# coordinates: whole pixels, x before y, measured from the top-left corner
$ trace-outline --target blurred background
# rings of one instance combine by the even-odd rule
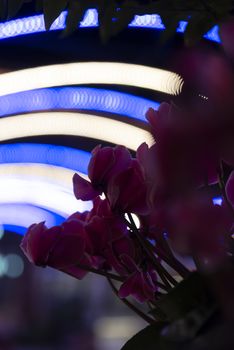
[[[150,106],[157,109],[160,102],[173,100],[179,102],[192,97],[199,98],[199,89],[187,78],[187,57],[194,52],[183,47],[182,33],[185,24],[181,23],[174,38],[165,44],[161,43],[159,36],[164,27],[158,15],[137,17],[127,30],[104,45],[99,40],[97,14],[92,10],[88,12],[79,30],[68,38],[61,38],[61,30],[64,26],[65,13],[56,21],[49,32],[45,32],[42,15],[32,16],[31,6],[24,6],[17,18],[5,23],[0,23],[0,221],[0,350],[119,350],[126,340],[146,325],[114,296],[104,278],[89,274],[82,282],[48,268],[44,269],[33,266],[25,259],[19,247],[20,241],[28,226],[35,222],[45,221],[48,226],[59,224],[74,211],[82,211],[91,207],[91,203],[81,203],[73,198],[72,187],[72,176],[76,171],[86,176],[91,150],[98,144],[106,145],[125,144],[133,153],[142,141],[152,142],[146,126],[145,113]],[[200,50],[214,54],[219,51],[219,37],[215,28],[200,44]]]

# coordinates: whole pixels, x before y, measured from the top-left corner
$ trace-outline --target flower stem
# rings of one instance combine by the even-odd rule
[[[152,251],[148,249],[148,241],[143,238],[139,233],[131,214],[127,213],[128,217],[130,221],[131,227],[133,231],[137,237],[140,243],[148,256],[151,260],[155,267],[160,277],[169,291],[172,287],[171,284],[174,286],[178,284],[177,282],[160,263],[158,263],[157,259]]]
[[[220,167],[218,172],[219,182],[219,186],[222,193],[223,198],[225,201],[229,209],[232,213],[234,216],[234,209],[230,202],[229,201],[227,197],[225,189],[224,174],[222,162],[220,162]]]
[[[149,242],[148,242],[151,247],[152,250],[156,250],[155,251],[160,257],[163,260],[184,278],[186,278],[190,273],[190,272],[180,261],[176,259],[166,239],[162,238],[159,240],[157,240],[157,242],[162,248],[165,252],[165,254],[162,254],[162,252],[157,252],[157,247],[156,247]]]
[[[140,310],[134,305],[125,298],[119,298],[118,291],[110,278],[107,277],[107,279],[113,291],[118,298],[124,303],[133,311],[139,316],[144,319],[147,323],[152,324],[156,323],[155,322],[153,319]]]

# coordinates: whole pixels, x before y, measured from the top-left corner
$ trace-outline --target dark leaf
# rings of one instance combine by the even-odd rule
[[[19,11],[24,3],[26,1],[22,0],[8,0],[7,3],[7,17],[10,18],[14,17]],[[3,2],[2,0],[0,1]]]
[[[171,341],[176,342],[183,342],[188,341],[195,338],[195,337],[202,329],[213,316],[217,310],[217,306],[208,304],[207,305],[203,304],[204,305],[200,305],[192,311],[187,314],[186,316],[170,324],[163,329],[162,335]]]
[[[99,25],[100,36],[103,43],[107,42],[111,36],[112,28],[112,20],[115,14],[116,6],[117,6],[114,0],[104,0],[100,2],[98,11]]]
[[[45,24],[47,31],[55,20],[67,6],[68,4],[68,0],[44,0],[43,3],[43,8]]]
[[[112,36],[115,36],[116,35],[126,28],[128,25],[133,19],[135,15],[136,9],[135,6],[135,2],[130,0],[131,1],[126,1],[120,9],[118,8],[117,8],[115,13],[114,20],[112,23],[112,33],[111,31]]]
[[[179,319],[184,318],[187,314],[195,309],[199,306],[204,305],[213,305],[213,300],[207,287],[205,281],[201,275],[196,272],[190,274],[188,278],[182,281],[179,285],[174,288],[165,296],[161,298],[157,304],[157,307],[151,313],[156,315],[160,312],[161,318],[164,316],[165,321],[172,322]]]
[[[167,41],[167,40],[171,38],[176,34],[176,30],[178,26],[180,20],[185,18],[181,18],[182,15],[179,13],[175,13],[172,17],[170,12],[163,11],[160,15],[161,15],[162,21],[165,26],[166,29],[161,33],[161,40],[163,43]]]
[[[125,344],[121,350],[144,350],[142,349],[148,350],[152,350],[161,349],[161,347],[159,347],[159,343],[161,342],[160,337],[161,339],[160,333],[165,324],[161,323],[157,323],[157,324],[149,326],[142,330],[134,336]]]
[[[81,0],[77,1],[73,0],[72,1],[70,0],[68,8],[68,13],[66,19],[66,27],[64,31],[62,36],[66,36],[74,32],[78,27],[81,21],[82,21],[87,10],[95,7],[95,1],[91,0]]]
[[[195,45],[202,37],[205,34],[217,23],[217,21],[213,15],[204,13],[201,13],[194,15],[189,21],[185,31],[184,38],[186,45],[191,46]]]

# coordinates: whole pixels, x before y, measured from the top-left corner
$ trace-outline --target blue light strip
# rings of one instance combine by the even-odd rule
[[[15,233],[19,235],[23,235],[21,236],[25,235],[25,234],[27,230],[27,228],[20,226],[13,225],[7,224],[5,225],[3,225],[4,230],[8,230],[7,231]]]
[[[3,96],[0,97],[0,117],[13,114],[18,114],[28,112],[47,110],[59,110],[64,109],[81,110],[85,109],[118,114],[146,122],[145,114],[150,107],[158,110],[159,104],[157,102],[129,94],[103,89],[72,87],[64,87],[60,88],[50,88],[34,90]]]
[[[38,15],[9,21],[0,24],[0,40],[8,38],[15,37],[22,35],[44,32],[45,30],[43,15]],[[129,24],[129,27],[144,28],[148,28],[160,30],[164,30],[165,28],[159,15],[154,14],[152,15],[135,16],[134,20]],[[86,14],[83,21],[80,23],[81,28],[90,27],[98,27],[98,15],[96,9],[89,9]],[[55,21],[49,30],[60,30],[65,28],[66,12],[64,11]],[[218,32],[218,27],[216,26],[210,30],[204,37],[209,40],[219,43],[221,42]],[[187,24],[185,21],[181,21],[176,32],[183,33]]]
[[[91,154],[82,150],[74,149],[69,147],[46,144],[40,144],[20,143],[18,144],[14,144],[0,145],[0,164],[13,163],[34,163],[47,164],[61,167],[78,171],[82,173],[87,174],[88,164],[91,158]]]

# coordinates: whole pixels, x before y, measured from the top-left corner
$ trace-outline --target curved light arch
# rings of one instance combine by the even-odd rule
[[[47,182],[33,178],[25,178],[1,176],[0,181],[0,204],[27,204],[36,206],[56,213],[61,216],[66,217],[75,212],[78,211],[82,212],[86,210],[90,210],[92,206],[90,202],[77,201],[73,194],[65,188],[51,182]]]
[[[50,165],[55,167],[61,171],[63,170],[64,172],[70,170],[73,172],[77,171],[83,174],[87,174],[88,165],[91,157],[91,153],[82,150],[64,146],[45,144],[19,143],[10,144],[0,145],[0,169],[6,168],[19,163],[28,163],[28,168],[32,162],[35,167],[37,163],[46,165]],[[66,177],[65,173],[60,176]],[[51,171],[54,168],[50,167]]]
[[[59,64],[26,69],[0,74],[0,96],[4,96],[10,94],[25,91],[33,90],[47,87],[64,86],[86,84],[110,84],[125,85],[154,90],[173,95],[177,95],[181,92],[183,84],[183,79],[179,74],[161,69],[142,65],[114,62],[78,62],[74,63]]]
[[[68,169],[61,167],[40,163],[39,164],[33,163],[10,163],[8,164],[0,164],[0,178],[19,179],[28,179],[28,181],[37,180],[35,181],[44,182],[48,184],[53,184],[59,188],[63,189],[65,192],[70,194],[74,197],[73,190],[72,178],[75,172],[84,178],[88,179],[87,175],[77,170]]]
[[[47,88],[20,92],[0,97],[0,116],[36,111],[69,109],[76,110],[82,110],[82,109],[106,112],[114,114],[123,115],[135,119],[146,122],[145,114],[150,107],[156,109],[159,107],[160,103],[141,97],[130,94],[111,90],[103,89],[80,87],[61,87],[59,88]]]
[[[50,135],[68,135],[89,137],[95,139],[101,140],[115,144],[125,145],[126,147],[135,151],[141,143],[146,142],[149,146],[154,143],[153,139],[150,133],[138,127],[134,126],[115,120],[87,114],[63,112],[49,112],[47,113],[39,113],[20,115],[0,119],[0,141],[5,141],[29,136]]]
[[[45,32],[45,28],[43,15],[34,15],[36,16],[31,16],[14,20],[11,20],[0,24],[0,40],[19,36],[23,35],[27,35],[37,33]],[[164,30],[165,28],[159,15],[155,14],[150,15],[144,15],[140,16],[136,15],[133,20],[129,25],[129,27],[144,28],[149,28],[159,30]],[[81,28],[92,27],[98,27],[98,15],[96,9],[89,9],[80,25]],[[60,15],[53,23],[50,29],[52,31],[57,30],[61,30],[65,28],[66,16],[67,12],[65,11],[60,14]],[[215,42],[220,43],[221,41],[218,31],[218,26],[215,26],[206,34],[203,36],[207,39]],[[177,30],[178,33],[183,33],[187,24],[188,23],[184,21],[180,21]]]
[[[34,206],[27,204],[18,204],[13,203],[9,204],[0,204],[0,225],[2,225],[4,229],[10,231],[14,232],[18,234],[25,234],[28,227],[33,223],[38,223],[44,221],[47,226],[50,227],[55,226],[60,224],[64,221],[64,217],[58,215],[47,210]]]

